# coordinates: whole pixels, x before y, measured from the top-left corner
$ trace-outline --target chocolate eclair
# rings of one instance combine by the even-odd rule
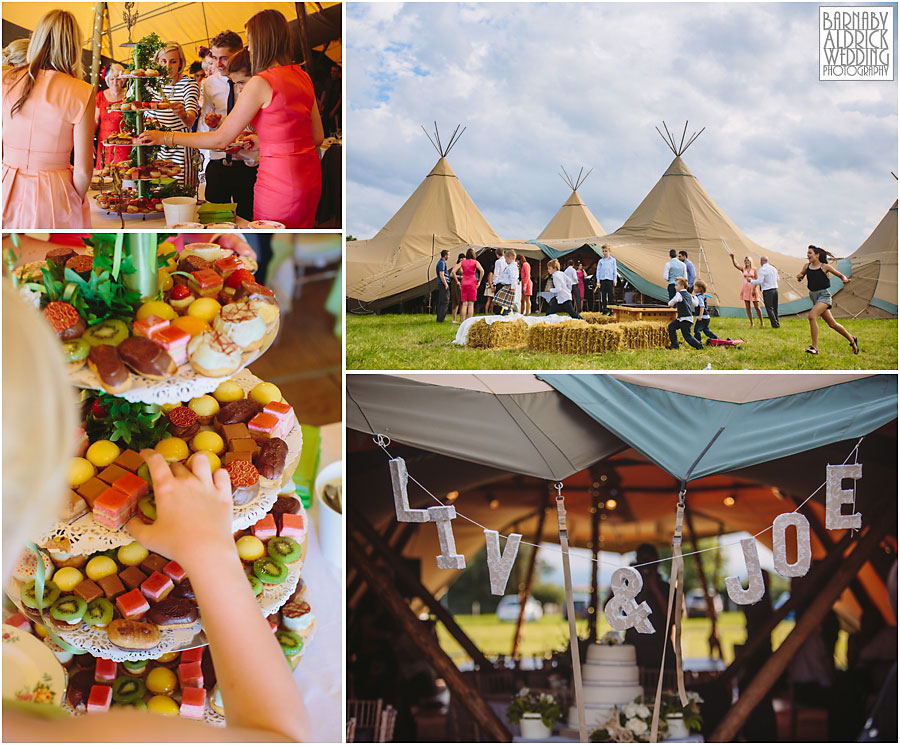
[[[189,628],[195,624],[198,618],[198,612],[195,604],[191,599],[170,596],[151,607],[146,616],[147,620],[165,629]]]
[[[261,407],[254,401],[250,399],[243,399],[230,402],[222,406],[216,416],[216,420],[219,425],[223,425],[239,423],[245,423],[261,411]]]
[[[273,480],[280,478],[284,469],[288,453],[288,446],[282,439],[274,437],[261,443],[259,452],[254,460],[254,464],[262,478]]]
[[[196,413],[188,407],[184,406],[178,406],[168,412],[169,425],[166,430],[172,435],[186,440],[191,438],[199,431],[200,423]]]
[[[170,597],[178,598],[195,599],[195,595],[190,580],[187,578],[175,585],[174,590],[170,593]]]
[[[176,373],[177,367],[174,361],[164,349],[143,336],[132,336],[123,340],[117,347],[120,356],[124,363],[137,373],[145,377],[157,380],[164,380]]]
[[[120,394],[130,389],[132,382],[131,377],[118,352],[116,347],[105,344],[100,344],[92,347],[87,359],[88,365],[95,374],[104,390],[112,394]]]

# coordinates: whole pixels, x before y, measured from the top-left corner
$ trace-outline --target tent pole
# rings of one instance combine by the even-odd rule
[[[691,511],[686,503],[685,508],[685,517],[691,538],[691,548],[696,566],[696,570],[703,587],[707,611],[711,624],[710,635],[708,642],[710,650],[710,656],[717,655],[720,660],[723,656],[717,632],[717,614],[710,586],[707,582],[702,563],[701,557],[698,552],[697,537],[694,526]]]
[[[808,576],[808,580],[799,593],[792,594],[780,608],[774,610],[764,627],[760,628],[756,635],[746,642],[727,669],[715,679],[721,684],[725,684],[739,673],[748,659],[757,653],[762,642],[769,637],[779,623],[807,599],[820,591],[831,574],[842,561],[844,553],[851,543],[849,531],[819,565],[813,567]]]
[[[398,555],[402,555],[402,550],[417,527],[417,523],[401,523],[392,519],[388,530],[383,537],[385,541]],[[347,567],[347,579],[346,602],[348,607],[353,607],[362,595],[365,589],[365,584],[358,572],[352,567]],[[398,541],[392,546],[392,539],[399,531],[398,526],[403,526],[403,530]]]
[[[421,600],[444,625],[448,631],[472,659],[476,667],[489,670],[494,668],[490,662],[459,626],[446,608],[442,606],[412,572],[384,542],[374,529],[360,513],[349,512],[350,527],[363,535],[375,551],[372,558],[378,556],[389,566],[394,573],[396,581]],[[360,548],[359,553],[371,563],[371,558],[366,556]],[[356,564],[357,572],[363,568]],[[350,538],[347,545],[355,543]],[[364,572],[362,577],[367,580]],[[373,584],[369,583],[371,589]]]
[[[592,560],[590,594],[588,612],[588,643],[594,643],[597,639],[597,614],[599,602],[599,567],[598,562],[600,531],[600,501],[599,490],[594,489],[592,493],[591,510],[591,552]]]
[[[881,519],[870,525],[851,553],[831,575],[823,590],[814,597],[806,610],[799,618],[793,630],[762,667],[708,739],[709,742],[731,742],[748,717],[784,671],[796,653],[822,621],[842,592],[877,548],[887,531],[894,525],[895,516],[885,515]]]
[[[304,60],[304,70],[314,81],[313,72],[313,65],[308,32],[308,23],[305,2],[294,2],[298,20],[298,26],[301,49]]]
[[[352,566],[356,566],[377,599],[405,631],[406,635],[424,655],[446,682],[451,691],[471,714],[479,726],[498,742],[512,742],[511,733],[475,689],[469,685],[450,658],[440,647],[436,638],[415,615],[395,586],[368,560],[357,542],[350,539],[347,543],[348,557]]]
[[[94,15],[91,39],[91,84],[95,95],[99,89],[99,76],[101,52],[102,29],[104,12],[106,2],[97,2],[94,9]]]
[[[519,611],[513,639],[511,656],[514,660],[521,640],[521,633],[524,617],[525,606],[531,593],[536,564],[537,548],[533,547],[529,560],[524,587],[519,594]],[[541,506],[538,513],[538,524],[533,542],[535,546],[540,545],[546,513],[546,502],[544,493],[541,489],[540,494]]]

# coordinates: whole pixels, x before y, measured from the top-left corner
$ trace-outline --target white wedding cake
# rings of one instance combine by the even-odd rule
[[[589,732],[599,727],[608,720],[614,706],[630,703],[643,694],[639,679],[639,671],[636,661],[635,646],[618,643],[595,643],[589,645],[582,669],[583,694],[586,724]],[[577,707],[571,706],[569,712],[569,727],[578,728]]]

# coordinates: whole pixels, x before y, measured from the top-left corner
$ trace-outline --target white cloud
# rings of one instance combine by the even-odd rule
[[[534,238],[569,194],[558,175],[559,166],[594,168],[580,194],[608,232],[620,226],[661,176],[672,156],[653,129],[663,119],[680,134],[687,118],[688,132],[707,127],[684,159],[714,200],[751,239],[777,252],[801,255],[810,241],[848,254],[867,236],[896,197],[897,121],[897,84],[818,82],[817,3],[606,4],[427,3],[407,4],[347,4],[348,231],[359,238],[372,237],[425,177],[437,157],[420,128],[437,120],[444,142],[458,122],[468,129],[449,159],[456,174],[494,230],[504,238]]]

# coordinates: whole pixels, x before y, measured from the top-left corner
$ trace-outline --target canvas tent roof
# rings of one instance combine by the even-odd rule
[[[208,46],[209,39],[221,31],[230,29],[244,36],[243,28],[246,20],[259,11],[269,8],[279,10],[289,22],[295,21],[297,14],[296,4],[291,2],[191,2],[171,3],[139,2],[134,4],[139,16],[132,32],[133,40],[137,40],[154,31],[163,41],[175,41],[183,46],[187,55],[193,60],[197,46]],[[308,30],[311,48],[323,50],[334,61],[341,63],[341,36],[342,22],[340,2],[306,2],[305,6],[310,21]],[[34,29],[38,21],[50,8],[45,4],[24,2],[3,2],[2,18],[29,31]],[[102,38],[102,53],[114,59],[126,59],[128,50],[118,46],[128,40],[127,28],[122,17],[125,3],[109,2],[113,49],[109,49],[106,32]],[[66,2],[63,7],[74,14],[85,37],[85,47],[90,49],[90,33],[94,19],[94,2]],[[4,39],[4,45],[11,40]]]
[[[389,299],[398,303],[402,293],[420,288],[434,278],[434,266],[443,248],[456,252],[466,244],[475,244],[480,247],[498,242],[498,238],[479,211],[448,164],[443,155],[418,187],[395,214],[371,240],[350,241],[347,245],[347,296],[366,303]]]
[[[848,258],[851,265],[853,282],[849,285],[835,299],[833,314],[838,317],[871,317],[875,318],[896,317],[898,312],[897,298],[898,248],[898,203],[896,200],[870,235]]]
[[[676,156],[657,183],[620,228],[602,237],[602,242],[610,246],[621,274],[643,294],[662,301],[667,300],[666,286],[662,279],[662,270],[671,249],[685,250],[712,298],[709,304],[718,306],[721,316],[743,316],[745,311],[739,298],[742,276],[732,265],[726,247],[733,252],[739,265],[744,256],[750,256],[754,266],[759,267],[759,257],[764,254],[779,272],[779,297],[781,315],[788,315],[807,310],[811,307],[806,288],[794,278],[804,264],[802,259],[768,251],[747,238],[710,197],[680,157]],[[545,240],[548,255],[558,256],[579,247],[584,241],[570,239],[565,241]],[[837,293],[841,284],[836,278],[832,284],[832,294]],[[598,254],[601,240],[589,241]]]
[[[537,237],[539,241],[545,239],[559,239],[600,236],[604,235],[605,231],[578,194],[576,189],[573,189],[569,197]]]
[[[659,543],[671,534],[678,480],[721,423],[726,427],[688,483],[688,501],[700,536],[765,528],[775,515],[795,508],[782,494],[805,498],[824,481],[824,464],[842,462],[859,436],[870,433],[859,451],[865,474],[857,490],[858,504],[883,496],[884,485],[896,483],[896,378],[888,375],[742,376],[737,383],[728,375],[587,375],[583,390],[560,394],[572,376],[489,375],[413,376],[355,375],[347,380],[348,496],[376,527],[394,518],[386,455],[361,433],[389,433],[391,455],[406,457],[409,471],[439,498],[458,490],[457,510],[478,523],[506,532],[513,528],[533,537],[539,500],[546,499],[553,481],[564,480],[573,546],[586,546],[590,538],[588,474],[602,468],[619,487],[618,500],[629,507],[604,524],[605,550],[625,551],[646,540]],[[432,556],[439,553],[436,531],[419,528],[403,555],[422,559],[422,580],[432,592],[445,587],[454,575],[436,569]],[[453,522],[458,551],[470,557],[483,545],[483,529],[462,519]],[[411,484],[410,497],[414,507],[435,503]],[[678,457],[671,443],[684,441],[685,427],[696,435]],[[537,456],[519,422],[538,431]],[[735,506],[726,509],[721,500],[729,494],[738,494]],[[548,519],[543,538],[554,541],[555,527]],[[499,430],[509,435],[509,445],[497,444]],[[561,458],[548,469],[548,458]]]

